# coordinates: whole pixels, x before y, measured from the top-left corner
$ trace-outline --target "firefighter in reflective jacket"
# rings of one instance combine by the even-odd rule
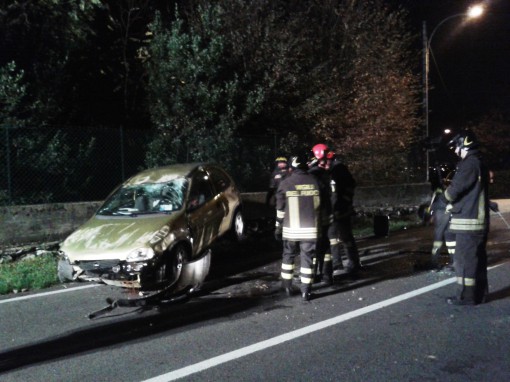
[[[454,148],[457,155],[461,158],[451,183],[444,192],[444,196],[449,204],[447,208],[451,213],[451,217],[449,229],[456,235],[456,245],[454,262],[457,282],[457,295],[446,300],[449,304],[458,305],[472,305],[484,302],[488,290],[486,245],[489,228],[488,170],[481,158],[478,141],[472,132],[468,130],[464,130],[453,138],[450,143]]]
[[[353,201],[356,182],[346,165],[341,162],[332,150],[327,155],[329,162],[328,166],[331,178],[332,200],[331,202],[332,206],[334,219],[330,229],[329,236],[330,240],[333,266],[335,274],[343,268],[341,253],[343,249],[347,258],[347,263],[345,268],[347,273],[354,276],[362,269],[358,250],[352,229],[352,217],[354,213]]]
[[[276,166],[271,174],[268,191],[266,195],[266,204],[270,206],[275,207],[275,194],[278,187],[281,182],[288,174],[288,168],[287,157],[280,156],[275,159]]]
[[[321,229],[316,249],[316,258],[314,266],[315,282],[322,282],[327,285],[333,284],[333,271],[331,249],[330,241],[328,233],[333,220],[331,201],[331,180],[328,168],[328,162],[327,155],[330,149],[324,144],[317,144],[312,148],[313,158],[309,166],[309,173],[314,175],[318,180],[322,195],[324,196],[321,200]]]
[[[300,268],[301,290],[302,300],[307,301],[311,299],[311,288],[313,281],[313,260],[316,254],[316,242],[318,238],[320,227],[321,196],[319,183],[315,177],[307,172],[308,168],[306,154],[302,154],[290,158],[291,172],[281,183],[276,194],[276,205],[277,215],[275,231],[275,237],[283,239],[282,269],[281,267],[282,287],[288,295],[292,295],[292,282],[295,257],[300,253]]]

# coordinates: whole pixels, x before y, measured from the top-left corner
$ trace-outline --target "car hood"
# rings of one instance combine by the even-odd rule
[[[88,221],[65,239],[61,246],[61,250],[68,256],[71,262],[79,260],[82,261],[94,260],[115,259],[125,260],[127,256],[132,250],[142,247],[153,247],[155,243],[150,243],[156,234],[163,229],[163,236],[169,231],[169,227],[179,218],[180,213],[174,213],[170,215],[161,214],[153,215],[140,215],[136,217],[115,217],[95,216]]]

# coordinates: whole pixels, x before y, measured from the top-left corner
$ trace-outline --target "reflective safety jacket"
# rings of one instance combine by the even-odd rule
[[[454,176],[451,183],[445,191],[444,196],[452,206],[450,211],[452,215],[450,222],[450,230],[455,233],[483,233],[488,232],[489,226],[488,174],[488,170],[481,160],[478,150],[470,150],[464,159],[459,162]]]
[[[317,240],[320,227],[320,220],[321,196],[320,187],[316,177],[300,169],[293,169],[290,175],[285,178],[280,184],[276,193],[277,224],[283,225],[282,239],[292,241]]]

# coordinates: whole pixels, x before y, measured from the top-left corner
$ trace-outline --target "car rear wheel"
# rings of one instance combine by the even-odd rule
[[[231,236],[232,236],[234,240],[239,241],[245,240],[247,236],[246,233],[246,225],[243,214],[242,213],[240,209],[239,209],[235,211],[234,217],[232,223],[231,232]]]

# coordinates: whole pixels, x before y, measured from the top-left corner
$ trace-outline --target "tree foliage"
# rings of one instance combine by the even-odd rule
[[[508,148],[510,145],[510,137],[508,133],[510,130],[510,123],[507,115],[503,112],[499,110],[493,110],[477,122],[471,123],[470,127],[479,138],[482,137],[481,142],[485,158],[490,168],[494,170],[508,169],[510,165],[510,156]]]
[[[402,169],[407,166],[407,156],[418,124],[417,77],[413,74],[409,48],[412,38],[406,30],[404,11],[387,8],[382,0],[320,1],[302,1],[263,0],[255,2],[224,0],[211,5],[205,1],[191,2],[181,14],[184,20],[178,19],[170,25],[155,24],[150,61],[151,115],[160,132],[154,143],[159,145],[163,136],[177,147],[171,150],[172,160],[179,160],[178,148],[184,150],[191,143],[196,152],[188,152],[186,159],[222,159],[228,162],[232,136],[249,132],[261,134],[278,133],[281,137],[281,148],[290,153],[302,147],[310,148],[316,141],[325,141],[339,151],[366,180],[369,171],[371,182],[383,182],[387,176],[396,176],[395,167]],[[214,142],[225,142],[222,148],[210,141],[210,136]]]
[[[236,172],[233,164],[238,162],[238,153],[231,148],[238,146],[240,142],[236,135],[241,127],[259,108],[261,97],[261,92],[245,90],[245,74],[230,70],[227,59],[228,51],[224,38],[221,33],[221,8],[216,5],[205,5],[198,10],[197,27],[185,29],[183,20],[177,17],[168,29],[163,26],[161,18],[156,18],[152,27],[153,39],[150,46],[150,61],[148,66],[149,84],[149,100],[152,121],[155,129],[154,138],[148,151],[148,164],[153,165],[189,161],[215,161]],[[249,166],[243,169],[249,172]]]
[[[405,24],[405,13],[401,10],[387,9],[382,1],[351,0],[347,2],[329,4],[334,8],[327,14],[335,14],[335,20],[328,21],[330,38],[324,40],[328,42],[328,71],[319,72],[314,82],[319,85],[315,94],[307,100],[305,110],[314,123],[316,138],[326,140],[345,158],[362,182],[369,179],[370,183],[383,182],[392,177],[396,180],[400,170],[406,168],[408,161],[407,157],[419,122],[417,118],[419,105],[417,99],[418,79],[414,73],[410,52],[411,36],[407,31]]]
[[[266,187],[257,176],[268,176],[274,154],[288,154],[321,141],[327,143],[340,152],[357,175],[359,182],[382,183],[397,181],[401,169],[408,167],[408,151],[418,126],[417,78],[413,71],[413,58],[409,49],[412,38],[405,23],[406,15],[400,8],[390,8],[386,0],[221,0],[212,2],[207,0],[76,0],[0,1],[0,54],[1,83],[19,92],[1,100],[18,122],[44,129],[52,125],[142,128],[152,137],[149,146],[139,148],[146,151],[146,165],[153,166],[186,161],[216,161],[227,167],[248,190]],[[95,142],[83,142],[83,147],[72,147],[65,133],[52,138],[63,153],[81,152],[84,159]],[[28,148],[40,147],[37,141],[23,143]],[[48,158],[54,158],[53,152],[46,152]]]
[[[87,68],[86,62],[94,58],[88,55],[94,49],[87,43],[94,34],[93,25],[93,13],[100,0],[86,1],[44,0],[35,2],[26,0],[14,1],[2,0],[0,6],[0,48],[2,60],[14,61],[17,67],[24,71],[27,87],[27,96],[24,104],[30,106],[30,119],[37,124],[59,123],[68,122],[83,111],[78,108],[86,106],[79,102],[79,83]],[[1,61],[0,66],[6,63]]]
[[[0,67],[0,126],[8,125],[13,126],[17,126],[21,123],[23,111],[20,106],[22,102],[23,98],[26,94],[26,85],[23,81],[24,74],[22,70],[17,70],[15,62],[9,62],[4,67]]]

